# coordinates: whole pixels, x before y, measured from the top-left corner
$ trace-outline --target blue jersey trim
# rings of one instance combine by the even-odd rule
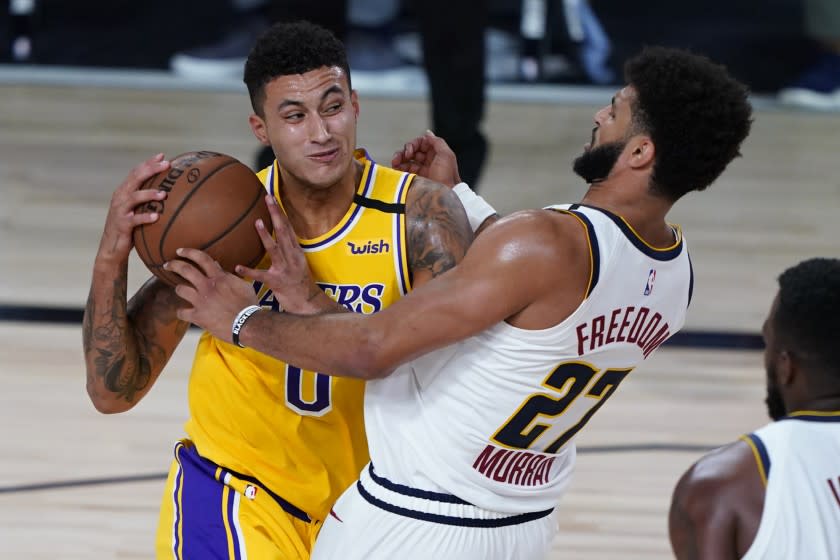
[[[694,283],[694,276],[693,267],[690,256],[690,253],[687,252],[687,254],[689,265],[690,280],[689,284],[688,303],[687,307],[690,306],[692,299],[693,295]]]
[[[780,420],[801,420],[805,421],[827,423],[840,422],[840,411],[797,411],[789,414]]]
[[[410,291],[411,275],[410,263],[406,262],[407,272],[403,268],[403,235],[407,227],[407,217],[405,204],[402,204],[403,212],[397,214],[395,218],[396,222],[396,266],[402,294],[405,295]],[[402,200],[403,194],[407,187],[410,175],[405,173],[397,190],[397,200]]]
[[[640,251],[654,260],[663,261],[669,261],[678,257],[683,250],[684,244],[681,237],[677,243],[672,248],[662,249],[653,248],[644,241],[638,235],[623,218],[609,211],[598,207],[581,204],[575,204],[570,207],[570,210],[574,210],[578,207],[585,207],[602,213],[615,223],[615,224],[630,242]]]
[[[762,440],[756,434],[749,434],[745,437],[749,439],[758,455],[759,459],[761,460],[761,464],[763,468],[765,478],[769,480],[771,466],[771,462],[766,448]]]
[[[359,480],[355,486],[362,497],[371,504],[384,510],[401,516],[429,522],[447,525],[482,528],[495,528],[520,524],[542,518],[553,512],[554,508],[543,511],[516,515],[499,519],[482,519],[466,518],[421,512],[390,504],[371,495],[364,487]]]
[[[393,492],[412,497],[447,503],[466,505],[473,505],[453,495],[429,491],[422,490],[395,483],[374,473],[374,469],[371,463],[368,468],[369,474],[374,481],[381,486]]]
[[[371,163],[362,193],[355,193],[353,204],[355,206],[350,217],[341,228],[325,239],[315,243],[300,242],[300,246],[304,249],[310,250],[319,248],[329,244],[342,236],[354,226],[359,215],[364,207],[358,203],[357,198],[362,198],[366,199],[371,190],[371,186],[375,175],[376,164],[372,161]]]

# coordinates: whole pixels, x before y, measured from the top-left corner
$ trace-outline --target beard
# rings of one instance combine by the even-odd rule
[[[767,382],[767,395],[765,401],[767,408],[768,414],[772,420],[776,421],[786,416],[787,412],[781,393],[775,381],[775,369],[771,366],[767,368],[768,379]]]
[[[607,178],[624,149],[626,145],[626,141],[615,141],[591,148],[575,159],[573,163],[573,168],[574,172],[585,180],[589,184],[602,181]]]

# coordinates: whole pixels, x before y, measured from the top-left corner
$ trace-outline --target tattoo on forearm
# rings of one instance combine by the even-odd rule
[[[96,379],[101,379],[101,384],[106,390],[132,404],[149,386],[153,370],[164,363],[168,358],[166,350],[154,340],[154,334],[161,328],[172,328],[176,319],[173,312],[166,313],[162,311],[174,309],[179,301],[173,290],[154,288],[149,284],[140,289],[128,305],[121,303],[126,301],[126,280],[122,277],[115,279],[113,286],[113,302],[107,315],[95,316],[96,311],[92,296],[88,300],[86,323],[84,327],[85,349],[93,368],[88,370],[88,386],[96,385]],[[176,336],[182,336],[188,327],[188,323],[178,322],[175,330]]]
[[[447,191],[427,188],[418,185],[412,188],[422,188],[407,214],[407,236],[409,264],[413,274],[425,269],[431,271],[433,277],[437,276],[453,267],[463,256],[472,240],[473,235],[467,224],[459,222],[456,217],[464,214],[458,200]]]

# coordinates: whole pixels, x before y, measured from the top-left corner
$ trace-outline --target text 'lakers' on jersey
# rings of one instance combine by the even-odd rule
[[[185,428],[202,456],[237,473],[257,479],[263,485],[315,519],[323,519],[333,502],[356,478],[369,457],[363,426],[364,382],[307,371],[249,349],[241,349],[204,333],[200,339],[189,383],[190,418]],[[355,157],[365,168],[352,205],[337,225],[317,239],[299,239],[316,282],[332,298],[354,312],[373,313],[389,305],[410,290],[405,239],[405,198],[413,176],[377,165],[360,149]],[[279,202],[280,174],[277,162],[257,175]],[[272,292],[257,282],[254,287],[263,306],[280,310]],[[259,266],[266,268],[271,264],[267,257]]]
[[[575,458],[574,437],[631,375],[632,371],[683,325],[692,286],[692,274],[686,245],[678,228],[674,227],[674,244],[667,248],[655,248],[646,244],[621,217],[596,208],[569,205],[551,208],[578,220],[590,246],[590,281],[582,302],[573,313],[550,328],[526,331],[503,321],[470,338],[420,357],[384,379],[368,382],[366,402],[366,419],[372,462],[378,475],[398,484],[453,495],[473,505],[496,512],[513,513],[538,512],[555,506],[568,484]]]

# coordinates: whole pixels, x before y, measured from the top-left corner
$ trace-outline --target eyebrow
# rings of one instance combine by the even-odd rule
[[[290,99],[286,99],[281,102],[278,106],[277,110],[281,111],[285,108],[291,106],[297,106],[301,107],[305,104],[302,101]],[[324,92],[321,97],[321,103],[330,95],[334,93],[344,94],[343,89],[337,85],[333,85]]]

